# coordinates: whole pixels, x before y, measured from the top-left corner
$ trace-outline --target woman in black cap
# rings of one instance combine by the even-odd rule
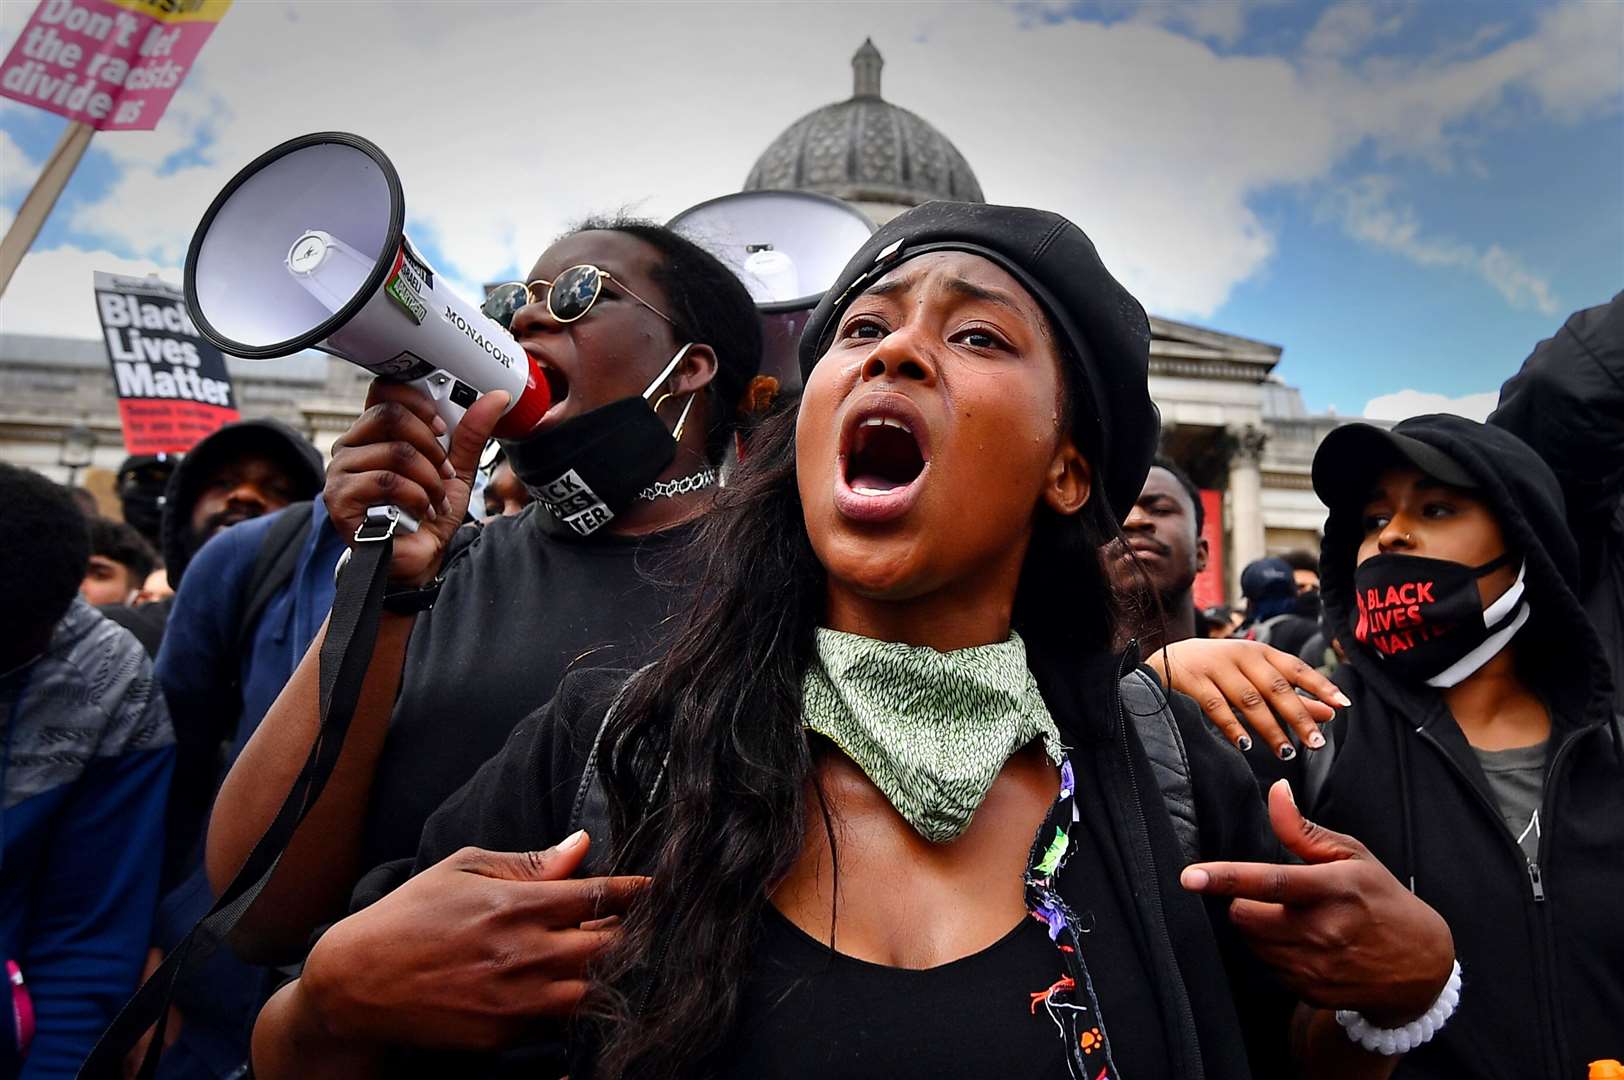
[[[1323,598],[1349,660],[1336,678],[1353,703],[1324,728],[1328,746],[1305,757],[1308,811],[1322,824],[1353,833],[1450,923],[1466,985],[1458,1013],[1436,1039],[1407,1057],[1397,1074],[1406,1077],[1498,1076],[1555,1080],[1584,1076],[1588,1061],[1624,1057],[1624,784],[1624,762],[1603,649],[1574,592],[1580,565],[1556,476],[1527,445],[1503,430],[1451,415],[1415,417],[1387,431],[1357,423],[1335,430],[1320,444],[1312,472],[1316,491],[1329,508],[1321,561]]]
[[[260,1019],[254,1061],[262,1078],[425,1068],[473,1076],[480,1066],[389,1052],[400,1045],[506,1046],[535,1036],[539,1005],[585,990],[571,1077],[1234,1077],[1281,1074],[1291,1006],[1246,944],[1308,1002],[1365,1011],[1370,1022],[1398,1029],[1435,1007],[1453,963],[1447,928],[1352,841],[1302,822],[1283,787],[1271,799],[1274,830],[1308,866],[1274,866],[1280,850],[1242,757],[1206,733],[1192,702],[1175,700],[1202,856],[1250,860],[1187,867],[1152,764],[1118,693],[1132,660],[1113,657],[1110,591],[1095,554],[1143,485],[1159,426],[1147,392],[1148,328],[1142,309],[1107,273],[1082,231],[1053,213],[983,205],[929,204],[893,220],[857,255],[811,319],[801,345],[806,384],[797,415],[769,421],[704,527],[700,597],[660,659],[631,677],[581,672],[427,824],[416,879],[332,929]],[[474,1030],[415,1006],[415,988],[364,976],[378,953],[415,951],[450,875],[491,874],[518,850],[534,879],[568,876],[591,842],[603,846],[639,894],[616,929],[595,922],[591,895],[536,929],[534,947],[435,976],[514,1003],[510,1028]],[[1300,1057],[1321,1075],[1385,1076],[1394,1059],[1358,1049],[1323,1010],[1300,1012]],[[551,935],[591,936],[606,949],[591,970],[543,975]],[[561,840],[599,794],[607,797],[609,829]],[[513,890],[492,901],[492,920],[544,919]],[[332,991],[341,970],[369,1008]]]

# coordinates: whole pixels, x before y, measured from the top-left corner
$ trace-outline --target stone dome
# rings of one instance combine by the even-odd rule
[[[933,200],[985,202],[982,190],[966,159],[944,135],[915,113],[881,99],[880,74],[884,61],[870,39],[853,55],[854,91],[850,99],[820,108],[791,124],[758,158],[743,187],[747,191],[785,189],[816,192],[856,203],[882,220],[905,208]]]

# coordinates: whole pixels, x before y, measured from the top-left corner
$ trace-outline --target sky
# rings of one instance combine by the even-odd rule
[[[231,175],[272,144],[313,130],[350,130],[377,142],[398,166],[406,196],[408,233],[448,281],[475,297],[480,283],[519,277],[554,237],[590,213],[623,210],[658,219],[739,187],[762,149],[797,117],[851,94],[850,54],[869,36],[884,55],[883,96],[931,121],[964,152],[990,201],[1052,208],[1084,227],[1113,271],[1152,313],[1283,346],[1277,375],[1300,388],[1311,411],[1396,417],[1443,408],[1482,418],[1505,377],[1574,310],[1603,303],[1624,286],[1624,3],[1619,0],[1330,0],[1218,0],[847,4],[562,4],[235,0],[154,132],[100,132],[0,303],[0,331],[98,337],[91,272],[159,273],[175,282],[201,212]],[[55,115],[0,98],[0,228],[8,225],[66,123]],[[34,5],[0,0],[0,49],[9,49]]]

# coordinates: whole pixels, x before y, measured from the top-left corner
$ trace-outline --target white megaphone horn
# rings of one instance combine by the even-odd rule
[[[785,387],[799,387],[801,380],[797,349],[800,334],[815,307],[849,260],[876,229],[873,223],[857,208],[829,196],[797,191],[764,190],[736,193],[707,200],[676,215],[667,225],[714,255],[737,274],[755,301],[763,328],[764,344],[761,371],[778,378]]]
[[[521,438],[533,429],[551,404],[549,389],[534,363],[507,331],[447,288],[403,234],[404,202],[398,174],[386,156],[373,143],[349,133],[327,132],[298,137],[266,151],[231,179],[209,207],[192,238],[185,265],[185,301],[199,332],[224,352],[248,359],[271,359],[310,347],[343,358],[381,377],[413,385],[430,397],[450,432],[477,397],[499,389],[509,392],[510,404],[493,433],[500,438]],[[418,522],[397,507],[372,507],[363,529],[393,524],[410,531]]]

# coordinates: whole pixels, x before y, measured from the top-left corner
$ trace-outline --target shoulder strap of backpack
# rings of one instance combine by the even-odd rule
[[[609,819],[607,795],[599,766],[601,745],[606,731],[633,680],[650,668],[652,663],[633,673],[619,689],[606,710],[593,739],[572,804],[565,836],[584,828],[595,840],[583,863],[582,875],[590,876],[606,866],[609,852]],[[651,800],[663,779],[664,769],[662,764],[661,774],[656,778],[649,792]]]
[[[260,545],[246,588],[246,598],[235,644],[239,658],[245,652],[259,620],[270,601],[292,577],[312,520],[313,502],[305,501],[289,505],[270,526]]]
[[[1120,688],[1123,705],[1134,724],[1149,761],[1181,851],[1188,863],[1200,860],[1199,823],[1188,756],[1182,735],[1167,699],[1156,681],[1141,670],[1136,669],[1122,678]]]
[[[1281,622],[1289,617],[1289,613],[1274,616],[1255,624],[1252,629],[1251,639],[1264,644],[1270,644],[1276,628]]]

